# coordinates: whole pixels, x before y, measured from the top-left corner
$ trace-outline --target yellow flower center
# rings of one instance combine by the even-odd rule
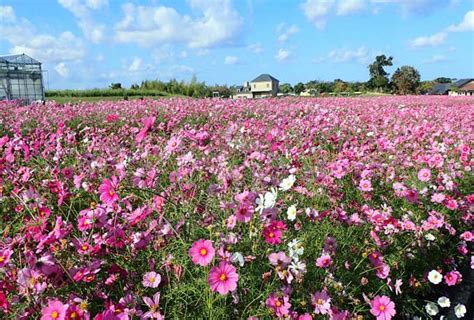
[[[270,238],[273,238],[274,237],[274,233],[272,232],[270,232],[269,235]]]
[[[84,252],[85,251],[88,249],[88,245],[84,244],[83,244],[81,248]]]
[[[322,305],[323,303],[323,301],[320,297],[317,301],[318,306],[319,305]]]
[[[57,311],[53,311],[51,314],[52,319],[57,319],[59,317],[59,313]]]
[[[2,256],[0,256],[0,262],[4,262],[5,260],[6,259]]]
[[[380,311],[384,311],[385,310],[385,306],[384,305],[380,305],[379,309]]]
[[[155,277],[149,277],[149,282],[153,283],[155,281]]]
[[[275,306],[277,307],[281,307],[282,303],[280,300],[278,300],[275,302]]]
[[[224,273],[222,273],[219,278],[221,281],[225,281],[227,278],[226,274]]]
[[[71,313],[70,316],[71,319],[76,319],[78,315],[75,311]]]
[[[113,190],[111,190],[108,192],[110,196],[114,196],[115,194]]]
[[[203,248],[200,250],[200,254],[203,256],[205,256],[207,253],[207,249]]]

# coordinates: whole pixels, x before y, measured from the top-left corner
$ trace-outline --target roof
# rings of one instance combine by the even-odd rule
[[[446,94],[449,89],[451,85],[450,83],[435,83],[429,93],[432,94],[437,95],[441,95]]]
[[[275,82],[279,82],[279,80],[275,78],[268,74],[262,74],[250,82],[270,82],[268,81]]]
[[[468,83],[464,85],[460,88],[460,90],[467,91],[474,91],[474,83]]]
[[[17,54],[15,55],[10,55],[0,56],[0,62],[14,63],[23,64],[40,64],[42,63],[32,58],[25,54]]]
[[[472,79],[461,79],[455,82],[454,85],[459,88],[461,87],[467,83],[474,80],[474,79],[470,78]]]

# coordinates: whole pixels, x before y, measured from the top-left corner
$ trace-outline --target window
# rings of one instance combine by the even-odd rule
[[[256,88],[256,84],[253,85],[254,89]]]
[[[268,82],[267,84],[267,88],[271,87],[270,86]]]

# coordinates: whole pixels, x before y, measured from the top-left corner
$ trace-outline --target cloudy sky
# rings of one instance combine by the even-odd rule
[[[210,84],[238,84],[264,73],[270,73],[283,82],[295,83],[299,81],[344,79],[364,81],[368,79],[367,64],[378,54],[393,55],[395,67],[389,69],[392,73],[397,66],[412,65],[419,70],[423,79],[432,79],[439,76],[461,78],[474,77],[474,2],[470,0],[188,0],[151,0],[145,1],[95,0],[0,0],[0,54],[25,53],[43,62],[48,76],[50,89],[105,87],[113,81],[128,85],[146,79],[166,80],[173,78],[188,80],[194,75]]]

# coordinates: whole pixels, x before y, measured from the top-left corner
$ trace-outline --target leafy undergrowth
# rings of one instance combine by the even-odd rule
[[[7,319],[268,319],[275,318],[308,319],[395,318],[404,316],[435,317],[452,312],[461,319],[470,307],[454,301],[447,292],[463,283],[460,265],[474,265],[470,243],[474,240],[472,155],[474,99],[466,97],[380,97],[351,99],[268,99],[247,101],[166,99],[60,105],[52,102],[41,105],[23,106],[2,102],[0,108],[0,316]]]

